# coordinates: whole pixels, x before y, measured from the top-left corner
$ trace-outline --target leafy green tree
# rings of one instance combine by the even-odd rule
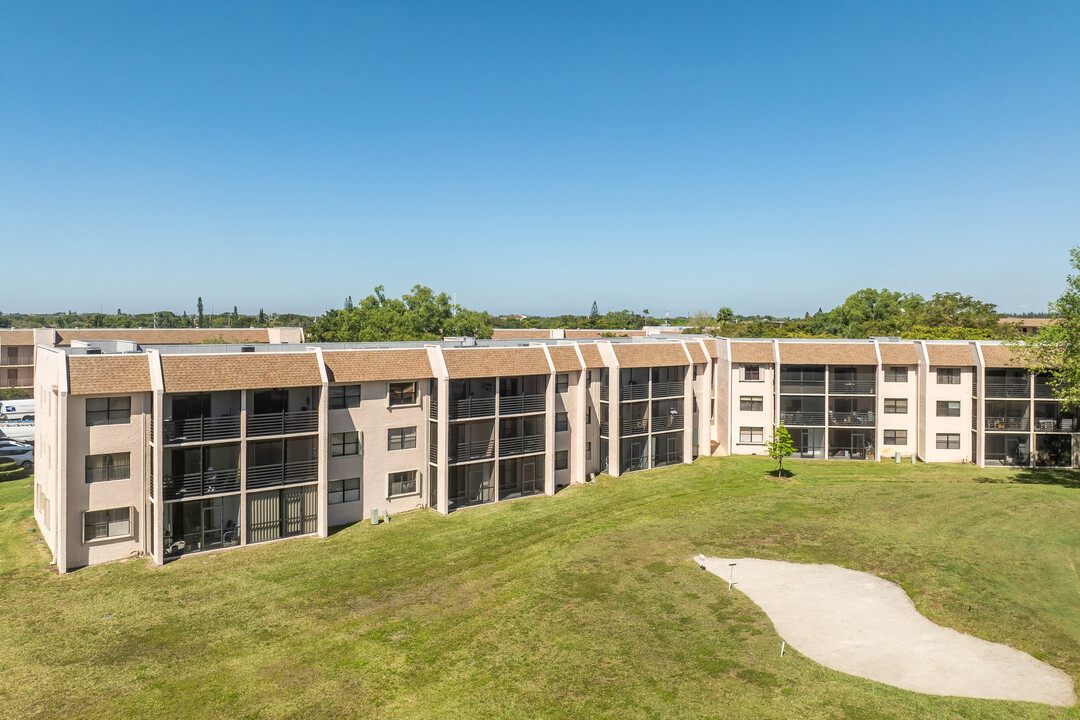
[[[260,308],[258,313],[257,320],[259,326],[264,327],[267,325],[268,319],[266,314],[263,308]]]
[[[590,321],[594,322],[599,319],[600,315],[598,309],[597,302],[594,300],[592,304],[590,312],[588,317]]]
[[[204,307],[202,298],[199,296],[197,302],[197,327],[204,327]]]
[[[1066,287],[1060,297],[1049,304],[1049,311],[1053,322],[1045,326],[1034,337],[1012,342],[1031,372],[1048,374],[1052,383],[1057,386],[1057,394],[1067,408],[1080,408],[1080,245],[1070,249],[1070,264],[1076,272],[1067,276]]]
[[[790,434],[785,425],[781,423],[780,425],[774,427],[772,438],[766,445],[767,452],[771,458],[778,461],[779,465],[777,472],[777,477],[783,477],[783,471],[782,464],[784,458],[790,457],[794,453],[795,449]]]
[[[735,316],[730,307],[722,307],[717,311],[715,319],[718,324],[722,324],[733,323],[735,320]]]

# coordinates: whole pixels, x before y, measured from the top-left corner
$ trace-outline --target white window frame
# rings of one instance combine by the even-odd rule
[[[417,496],[422,494],[422,488],[421,486],[422,476],[419,469],[408,469],[386,473],[386,480],[387,500],[405,497]],[[415,490],[411,492],[396,494],[391,494],[391,476],[402,474],[404,473],[413,473],[415,485]]]
[[[883,430],[883,441],[885,445],[907,446],[908,442],[906,429],[892,430],[886,429],[888,430]],[[894,438],[891,443],[888,438],[888,433],[893,433]],[[902,435],[903,439],[902,443],[898,438]]]
[[[388,428],[387,433],[387,451],[390,452],[413,449],[417,448],[417,438],[418,430],[417,426],[401,426],[403,427]],[[400,445],[397,447],[393,447],[394,432],[398,432],[400,436]],[[412,445],[406,445],[409,430],[412,430]]]
[[[81,522],[82,544],[93,544],[134,537],[134,508],[131,506],[121,506],[123,507],[100,509],[102,510],[86,510],[81,513]],[[112,535],[110,534],[103,536],[88,539],[86,531],[87,519],[87,515],[94,513],[107,513],[126,510],[128,514],[127,522],[128,526],[128,531],[124,534]],[[111,530],[111,526],[114,521],[106,519],[107,531]]]
[[[745,364],[741,366],[741,380],[744,382],[763,382],[761,375],[761,364]],[[748,377],[750,368],[753,368],[757,377],[753,378]]]
[[[739,444],[752,444],[759,445],[764,444],[764,427],[750,426],[741,426],[739,430]]]
[[[419,381],[414,380],[410,381],[391,381],[387,383],[387,408],[391,409],[398,408],[413,408],[419,406],[421,398]],[[401,403],[395,404],[391,402],[392,395],[391,388],[395,385],[405,385],[412,384],[414,389],[414,401],[411,403]]]

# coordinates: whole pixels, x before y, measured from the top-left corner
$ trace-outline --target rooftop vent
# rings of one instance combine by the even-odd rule
[[[251,345],[244,345],[246,346],[241,346],[241,352],[250,353],[256,352],[255,351],[255,346]]]

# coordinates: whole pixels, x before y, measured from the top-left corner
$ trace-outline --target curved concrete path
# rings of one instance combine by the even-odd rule
[[[909,690],[929,694],[1005,700],[1029,701],[1069,707],[1077,702],[1073,679],[1062,671],[1010,647],[979,639],[935,624],[920,614],[902,588],[878,577],[832,565],[800,564],[770,560],[703,558],[694,558],[727,582],[734,561],[734,588],[744,593],[767,613],[781,637],[800,653],[832,669]]]

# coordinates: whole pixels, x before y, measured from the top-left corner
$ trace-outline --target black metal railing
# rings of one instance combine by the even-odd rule
[[[1036,382],[1034,385],[1034,397],[1042,399],[1051,398],[1055,398],[1059,396],[1059,391],[1057,387],[1051,384]]]
[[[438,401],[432,397],[429,401],[429,418],[433,420],[438,420]]]
[[[203,472],[198,472],[179,475],[165,476],[163,483],[164,500],[173,500],[240,491],[239,469],[225,469]]]
[[[780,387],[781,394],[816,394],[821,395],[825,394],[825,381],[786,381],[781,378]]]
[[[601,401],[609,401],[609,386],[605,385],[601,385],[600,390],[599,397]]]
[[[1037,417],[1035,421],[1035,429],[1038,431],[1056,431],[1074,432],[1079,428],[1076,417]]]
[[[667,415],[658,415],[652,418],[651,423],[651,428],[653,432],[663,432],[669,430],[678,430],[684,428],[684,415],[680,414],[674,415],[669,414]]]
[[[832,379],[829,384],[829,394],[836,394],[861,395],[873,395],[875,392],[875,380],[846,380]]]
[[[531,435],[527,436],[501,438],[499,442],[499,454],[501,457],[525,454],[531,454],[544,452],[545,448],[545,435]]]
[[[684,386],[682,382],[676,381],[671,382],[656,382],[652,384],[652,397],[657,398],[676,396],[683,395]]]
[[[241,419],[239,415],[232,416],[191,418],[179,421],[167,420],[163,422],[163,434],[165,443],[197,442],[239,438],[241,433]]]
[[[987,381],[985,384],[987,398],[1029,398],[1031,393],[1031,388],[1028,382],[1007,382]]]
[[[621,436],[627,436],[647,433],[649,429],[649,422],[647,417],[636,419],[622,419],[620,422],[620,432]]]
[[[0,366],[33,365],[33,355],[18,355],[16,356],[0,356]]]
[[[429,462],[433,464],[438,464],[438,449],[436,445],[432,444],[429,447]]]
[[[495,397],[474,399],[470,398],[450,402],[450,419],[482,417],[491,416],[495,415]]]
[[[536,395],[499,396],[499,414],[505,414],[541,413],[545,411],[546,399],[544,395]]]
[[[314,411],[302,411],[298,412],[270,413],[249,415],[247,421],[247,436],[259,436],[304,433],[313,433],[318,431],[318,414]]]
[[[635,384],[620,387],[620,401],[645,399],[649,397],[649,388],[648,384]]]
[[[609,437],[609,424],[605,422],[601,422],[599,425],[600,435],[605,437]]]
[[[1030,427],[1029,419],[1025,417],[987,417],[985,420],[985,426],[987,430],[1028,430]]]
[[[450,462],[462,462],[471,460],[493,458],[495,455],[495,441],[492,439],[485,441],[480,441],[465,443],[461,443],[451,447],[451,451],[449,459]]]
[[[830,426],[874,426],[874,421],[873,412],[841,412],[829,411],[829,422]]]
[[[270,487],[318,480],[318,460],[306,460],[270,465],[256,466],[247,468],[246,484],[248,489]]]
[[[825,412],[803,411],[794,411],[792,412],[780,412],[780,419],[782,424],[795,426],[825,426]]]

